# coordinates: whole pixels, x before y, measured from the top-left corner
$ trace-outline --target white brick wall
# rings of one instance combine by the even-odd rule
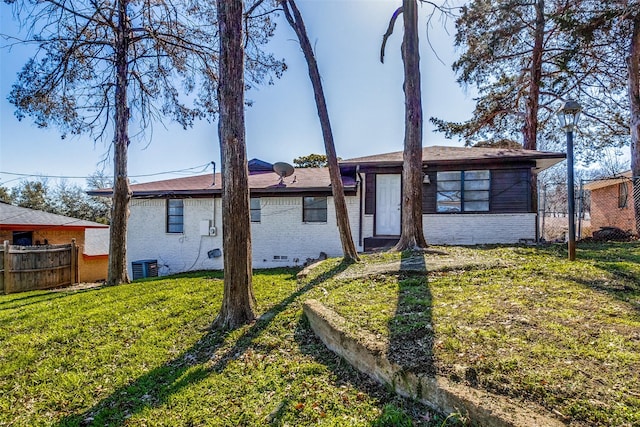
[[[162,275],[191,270],[208,269],[223,269],[223,257],[208,259],[207,251],[218,248],[222,250],[222,233],[221,200],[216,198],[216,224],[218,231],[217,236],[200,236],[200,221],[213,219],[213,206],[212,199],[184,199],[184,233],[180,234],[166,233],[166,203],[165,199],[153,200],[134,199],[131,205],[128,239],[128,267],[131,271],[131,261],[146,259],[157,259]],[[261,222],[252,224],[253,267],[260,268],[301,265],[309,258],[316,259],[322,251],[331,257],[342,255],[342,250],[336,221],[333,197],[327,197],[327,223],[302,223],[302,197],[296,197],[261,197]],[[347,201],[353,238],[357,241],[358,231],[359,197],[349,196]]]
[[[423,228],[428,244],[469,245],[481,244],[514,243],[519,243],[521,239],[535,239],[535,214],[531,213],[516,214],[433,214],[423,215]],[[364,238],[374,236],[374,226],[373,215],[364,215]]]
[[[333,197],[327,197],[327,223],[302,223],[302,197],[297,197],[261,197],[261,222],[252,224],[253,266],[257,268],[263,268],[287,265],[301,265],[309,259],[317,259],[322,251],[331,257],[342,256],[342,249],[336,219]],[[357,240],[357,224],[359,208],[357,197],[346,197],[347,207],[349,214],[353,238]]]
[[[216,199],[216,224],[218,232],[216,236],[200,236],[200,221],[213,219],[213,199],[184,199],[184,234],[166,233],[166,201],[162,199],[134,199],[131,205],[127,251],[128,267],[131,274],[131,261],[157,258],[161,275],[193,270],[224,268],[222,257],[209,259],[206,253],[214,249],[222,249],[222,232],[221,199]],[[262,197],[261,202],[261,222],[252,224],[253,267],[260,268],[301,265],[309,258],[316,259],[322,251],[331,257],[342,255],[342,250],[335,215],[332,196],[327,199],[328,223],[302,223],[302,197]],[[423,224],[428,244],[459,244],[464,245],[502,243],[517,243],[522,239],[535,239],[535,213],[520,214],[435,214],[423,216]],[[349,212],[352,235],[358,251],[364,249],[358,244],[359,220],[359,196],[348,196],[346,201]],[[373,215],[363,215],[363,238],[374,236]]]
[[[444,214],[423,215],[423,227],[428,244],[443,244],[466,245],[504,243],[517,243],[522,239],[535,239],[535,213],[524,213],[520,214]]]
[[[165,199],[149,200],[134,199],[131,204],[129,221],[127,251],[128,267],[131,274],[131,261],[146,259],[158,259],[160,274],[165,275],[189,270],[210,269],[222,269],[222,258],[208,259],[207,252],[216,248],[222,248],[222,240],[220,232],[217,236],[200,236],[200,220],[213,220],[213,206],[212,199],[184,199],[184,233],[166,233],[166,203]],[[216,220],[219,231],[221,222],[220,207],[218,199]]]

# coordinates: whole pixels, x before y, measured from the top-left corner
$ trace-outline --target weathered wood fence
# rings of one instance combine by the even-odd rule
[[[23,246],[11,245],[6,240],[0,250],[0,272],[0,292],[5,294],[35,290],[48,289],[77,283],[78,275],[78,247],[74,238],[69,245]]]

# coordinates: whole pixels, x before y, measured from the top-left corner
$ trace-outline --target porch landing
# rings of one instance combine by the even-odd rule
[[[369,237],[364,239],[364,252],[378,252],[388,250],[397,244],[399,240],[399,237]]]

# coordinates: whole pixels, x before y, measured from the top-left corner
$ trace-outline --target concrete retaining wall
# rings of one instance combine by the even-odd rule
[[[342,357],[358,370],[369,375],[376,380],[393,388],[398,394],[415,399],[444,414],[459,413],[470,418],[472,422],[482,426],[509,427],[523,427],[536,426],[540,427],[563,426],[564,424],[557,420],[542,414],[529,408],[523,408],[507,398],[456,384],[443,377],[431,377],[416,375],[389,361],[386,356],[386,346],[370,334],[362,331],[355,333],[346,332],[346,321],[336,313],[314,300],[309,300],[304,303],[304,312],[308,319],[313,330],[329,349]]]

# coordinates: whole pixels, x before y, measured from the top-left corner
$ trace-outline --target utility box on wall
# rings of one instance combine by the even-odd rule
[[[199,224],[200,235],[203,236],[216,236],[217,234],[217,230],[215,226],[213,225],[211,220],[201,220]]]
[[[211,221],[209,220],[201,220],[199,224],[199,232],[201,236],[206,236],[210,235]]]

